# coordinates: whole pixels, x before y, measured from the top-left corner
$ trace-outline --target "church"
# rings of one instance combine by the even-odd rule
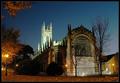
[[[68,30],[67,34],[62,40],[58,41],[53,41],[52,38],[53,27],[51,22],[47,27],[45,24],[45,22],[43,22],[43,24],[41,28],[41,40],[38,44],[38,50],[37,50],[39,55],[36,57],[40,58],[37,60],[41,63],[42,67],[42,71],[45,72],[46,70],[46,69],[51,62],[55,62],[63,67],[67,76],[79,76],[94,75],[98,74],[98,65],[99,63],[97,55],[97,50],[95,37],[93,32],[89,30],[82,25],[78,27],[71,29],[71,25],[68,25]]]

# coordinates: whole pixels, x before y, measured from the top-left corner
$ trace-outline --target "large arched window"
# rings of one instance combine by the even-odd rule
[[[80,36],[76,37],[74,40],[73,38],[72,47],[73,47],[75,52],[74,51],[75,54],[73,55],[78,56],[91,56],[92,55],[91,52],[91,48],[89,39],[83,36]]]

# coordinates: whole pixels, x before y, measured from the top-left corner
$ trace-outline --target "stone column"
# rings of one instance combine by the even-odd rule
[[[66,58],[67,72],[68,77],[69,76],[73,76],[74,75],[73,70],[73,58],[71,52],[72,52],[71,48],[72,50],[71,45],[71,26],[69,24],[68,28],[68,32],[67,43],[67,54]]]

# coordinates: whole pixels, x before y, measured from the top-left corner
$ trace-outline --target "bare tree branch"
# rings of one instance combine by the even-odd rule
[[[101,17],[97,17],[96,21],[95,22],[92,26],[92,30],[96,39],[96,46],[98,47],[98,51],[100,52],[96,52],[100,54],[98,54],[99,60],[99,74],[102,75],[102,65],[101,58],[103,54],[103,52],[104,52],[106,48],[105,47],[107,42],[108,42],[110,35],[108,33],[108,28],[109,30],[108,26],[109,24],[108,19],[104,19],[104,21]]]

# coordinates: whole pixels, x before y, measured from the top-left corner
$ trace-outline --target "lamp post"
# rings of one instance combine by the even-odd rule
[[[7,68],[8,64],[7,63],[7,58],[10,56],[7,54],[5,55],[6,59],[6,70],[5,75],[7,78]]]

